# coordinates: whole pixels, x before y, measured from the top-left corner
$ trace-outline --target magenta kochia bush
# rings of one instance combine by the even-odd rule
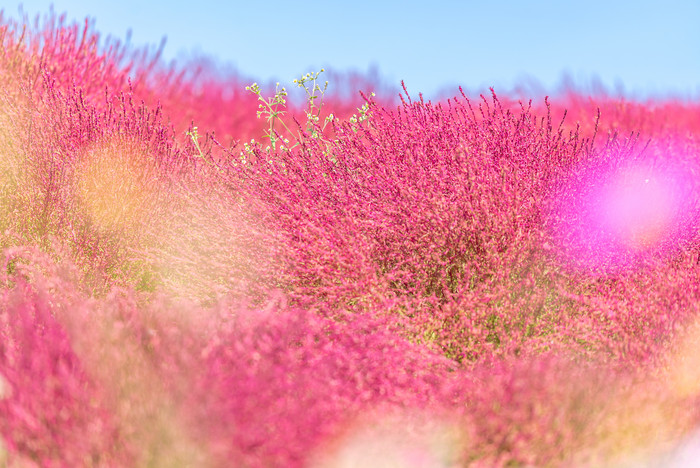
[[[382,416],[400,407],[421,410],[447,409],[451,401],[443,390],[448,375],[455,370],[454,363],[392,333],[381,320],[353,315],[340,322],[274,301],[262,310],[226,301],[209,310],[163,298],[145,304],[134,292],[116,290],[102,300],[88,300],[70,282],[78,272],[65,263],[61,268],[33,249],[16,249],[7,252],[9,274],[4,278],[0,370],[3,385],[1,434],[12,457],[24,457],[46,466],[147,464],[153,462],[229,466],[232,460],[243,466],[301,466],[360,412]]]
[[[326,440],[359,414],[394,408],[426,409],[439,402],[449,362],[386,331],[382,321],[351,315],[342,323],[321,318],[317,314],[297,309],[284,307],[265,310],[233,309],[234,318],[225,323],[203,352],[203,365],[197,386],[192,390],[189,408],[204,415],[199,426],[208,439],[221,440],[226,459],[237,459],[242,466],[302,466],[312,452],[318,450]]]
[[[341,123],[333,127],[333,138],[303,140],[299,150],[271,155],[261,150],[246,164],[233,164],[230,170],[233,187],[250,187],[251,196],[263,200],[259,215],[268,221],[271,231],[284,236],[287,282],[290,293],[301,301],[320,302],[361,311],[383,309],[421,340],[438,345],[447,355],[460,361],[498,354],[520,353],[532,347],[534,351],[568,338],[555,333],[556,328],[581,314],[576,307],[563,307],[568,299],[559,294],[573,286],[557,261],[549,253],[548,217],[552,211],[552,199],[560,180],[593,154],[592,142],[552,124],[550,113],[540,118],[526,105],[515,112],[503,106],[495,96],[475,108],[468,99],[455,99],[442,104],[409,101],[390,112],[370,102],[371,118],[362,124]]]
[[[104,401],[99,384],[93,381],[73,348],[70,337],[56,316],[50,295],[46,290],[38,291],[29,285],[22,275],[6,275],[6,270],[20,269],[13,255],[6,255],[3,267],[0,313],[0,378],[2,382],[2,393],[0,397],[0,436],[10,453],[9,462],[21,462],[22,457],[41,466],[68,466],[101,465],[116,462],[128,462],[128,447],[122,445],[117,452],[112,451],[119,438],[114,420]]]

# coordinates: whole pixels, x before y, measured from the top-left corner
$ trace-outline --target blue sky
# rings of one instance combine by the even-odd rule
[[[403,78],[412,94],[423,92],[429,97],[437,97],[442,89],[454,96],[459,84],[470,90],[483,90],[491,86],[504,92],[519,84],[537,82],[549,93],[555,92],[566,73],[579,85],[587,86],[595,79],[611,90],[623,90],[627,96],[676,95],[700,98],[700,0],[628,1],[601,0],[461,1],[434,0],[422,1],[274,1],[146,0],[134,1],[26,0],[4,2],[5,15],[16,17],[21,2],[29,16],[48,12],[52,3],[57,13],[67,12],[69,19],[95,18],[95,27],[100,33],[124,39],[130,29],[132,45],[158,45],[163,37],[167,37],[164,55],[168,60],[201,52],[235,68],[242,76],[263,82],[278,80],[286,84],[305,72],[325,67],[340,71],[352,70],[366,72],[375,65],[385,84],[397,86]]]

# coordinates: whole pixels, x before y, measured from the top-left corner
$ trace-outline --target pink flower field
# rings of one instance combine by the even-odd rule
[[[24,23],[0,19],[0,467],[575,467],[680,466],[679,447],[690,447],[700,424],[700,101],[665,98],[640,101],[573,91],[553,98],[526,100],[494,93],[475,97],[455,89],[456,97],[432,102],[403,88],[399,95],[364,77],[330,75],[330,91],[317,95],[314,81],[300,80],[317,98],[294,100],[264,85],[259,89],[204,63],[165,64],[156,53],[101,39],[89,24],[70,24],[59,18]],[[332,92],[334,82],[347,92]]]

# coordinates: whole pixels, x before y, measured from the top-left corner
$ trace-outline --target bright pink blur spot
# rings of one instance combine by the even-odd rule
[[[618,243],[635,251],[652,248],[671,233],[675,216],[680,204],[674,192],[673,179],[665,174],[654,174],[640,167],[635,167],[614,175],[610,186],[603,190],[601,198],[599,225],[610,232]]]
[[[612,168],[597,167],[579,175],[576,183],[570,184],[566,198],[561,200],[558,215],[559,220],[555,235],[561,241],[560,250],[567,264],[580,269],[611,272],[631,266],[635,261],[666,255],[677,250],[681,242],[689,233],[689,228],[694,222],[695,209],[692,171],[683,163],[669,159],[661,161],[631,161]]]

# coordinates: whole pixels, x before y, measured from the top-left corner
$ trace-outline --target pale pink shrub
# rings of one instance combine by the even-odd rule
[[[559,350],[555,353],[546,353],[537,357],[500,360],[475,366],[461,382],[468,382],[468,392],[463,383],[465,404],[461,429],[465,432],[464,466],[614,466],[632,457],[647,459],[663,453],[674,441],[698,424],[697,398],[680,398],[670,391],[665,381],[649,369],[612,369],[605,362],[575,358],[565,351]]]

